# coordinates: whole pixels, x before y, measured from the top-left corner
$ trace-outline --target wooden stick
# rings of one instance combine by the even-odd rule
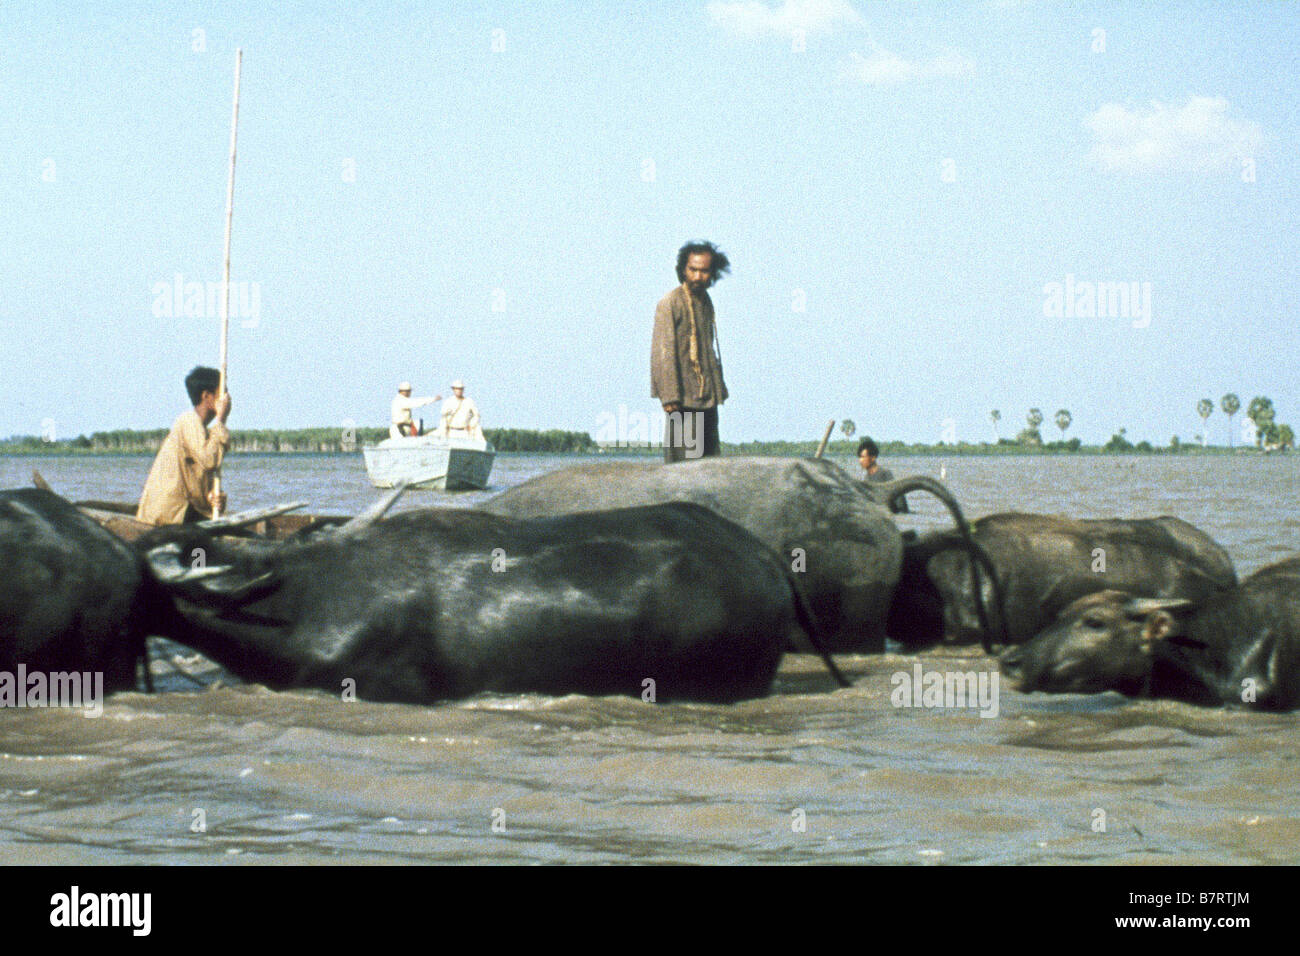
[[[229,170],[224,243],[223,290],[221,320],[219,385],[217,393],[219,400],[226,395],[226,386],[228,359],[229,302],[230,294],[230,256],[233,210],[240,75],[242,59],[242,47],[236,53],[234,88],[229,158]],[[221,473],[218,467],[214,481],[214,490],[219,496],[221,492]],[[220,503],[213,506],[213,520],[220,518]]]
[[[836,420],[830,420],[827,425],[824,433],[814,456],[816,458],[821,458],[826,448],[836,422]]]
[[[250,525],[306,507],[306,502],[300,501],[263,508],[240,513],[223,518],[199,522],[199,527],[208,530],[227,530],[236,529]]]

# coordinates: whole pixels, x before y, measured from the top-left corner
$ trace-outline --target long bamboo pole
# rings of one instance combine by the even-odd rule
[[[218,400],[226,396],[227,386],[230,279],[230,258],[233,210],[240,78],[242,59],[242,48],[236,50],[234,87],[229,157],[229,167],[224,242],[219,379]],[[221,473],[218,467],[214,482],[214,490],[219,496],[221,492]],[[220,503],[213,506],[213,519],[220,518]]]

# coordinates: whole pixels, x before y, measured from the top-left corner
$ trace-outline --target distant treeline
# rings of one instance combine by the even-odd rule
[[[587,453],[596,451],[597,447],[589,433],[582,432],[555,430],[539,431],[523,429],[485,429],[484,433],[488,440],[498,451],[509,452],[547,452],[564,453],[568,452]]]
[[[966,442],[927,444],[878,440],[881,456],[972,455],[1141,454],[1222,454],[1259,451],[1254,445],[1234,448],[1186,443],[1174,437],[1168,446],[1154,446],[1147,442],[1129,443],[1122,429],[1104,445],[1084,446],[1078,438],[1038,444],[1003,438],[995,444]],[[336,427],[283,430],[232,430],[232,451],[238,453],[359,453],[361,446],[376,443],[389,436],[386,428],[346,429]],[[0,454],[32,455],[49,454],[155,454],[167,434],[167,429],[139,430],[120,430],[52,441],[36,436],[17,436],[0,440]],[[486,437],[500,452],[565,453],[661,456],[661,447],[645,445],[601,448],[587,432],[503,428],[485,430]],[[813,441],[771,441],[721,444],[724,455],[812,456],[819,442]],[[832,457],[857,457],[857,440],[830,441],[825,454]]]
[[[231,436],[231,452],[357,453],[363,445],[376,443],[388,437],[388,429],[375,427],[353,428],[332,427],[284,430],[234,429]],[[168,434],[168,429],[134,430],[126,429],[78,436],[70,439],[51,440],[37,436],[17,436],[0,441],[0,454],[24,454],[112,453],[131,454],[156,453]],[[485,429],[485,436],[500,452],[580,452],[597,450],[594,441],[588,433],[556,430]]]
[[[877,440],[881,459],[902,456],[1006,455],[1011,456],[1077,454],[1089,455],[1110,454],[1210,454],[1255,453],[1260,450],[1251,445],[1233,448],[1185,443],[1175,437],[1168,446],[1154,446],[1146,441],[1131,444],[1121,435],[1116,435],[1104,445],[1084,445],[1076,438],[1063,442],[1028,444],[1009,439],[1001,439],[997,444],[964,442],[927,444]],[[756,441],[742,444],[722,444],[723,454],[785,456],[810,456],[816,453],[818,441]],[[858,441],[837,440],[829,443],[824,455],[828,457],[856,457]]]

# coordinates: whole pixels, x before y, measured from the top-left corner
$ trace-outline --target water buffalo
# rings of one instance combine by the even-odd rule
[[[1128,695],[1175,699],[1200,705],[1242,704],[1268,710],[1291,710],[1300,704],[1300,554],[1264,568],[1247,578],[1239,587],[1201,600],[1137,598],[1111,589],[1081,598],[1063,610],[1054,624],[1028,644],[1004,653],[1002,667],[1026,691],[1093,693],[1112,689]]]
[[[151,609],[148,581],[140,557],[127,545],[51,491],[34,488],[0,491],[0,670],[12,673],[20,663],[30,672],[102,672],[105,692],[136,687],[137,663],[145,658],[145,640]]]
[[[282,544],[232,542],[191,526],[160,529],[139,540],[154,574],[173,598],[177,616],[167,635],[202,652],[240,677],[278,688],[350,689],[370,700],[427,703],[486,691],[643,695],[652,686],[657,700],[731,701],[767,693],[790,630],[798,625],[815,635],[815,626],[783,561],[743,529],[697,505],[673,504],[531,520],[513,519],[466,509],[421,509],[378,520],[377,514]]]
[[[566,467],[537,477],[503,492],[479,507],[491,513],[526,518],[672,501],[698,503],[733,521],[776,550],[798,575],[831,650],[884,650],[886,617],[898,581],[903,549],[902,537],[890,514],[890,508],[906,491],[925,490],[935,494],[951,510],[961,535],[967,529],[958,505],[942,484],[921,476],[871,486],[855,480],[828,460],[749,457],[715,457],[671,464],[599,463]]]
[[[1189,598],[1197,602],[1238,583],[1230,556],[1209,536],[1178,518],[1079,520],[1043,515],[1008,513],[983,517],[972,523],[972,535],[987,573],[983,578],[984,598],[992,607],[1004,607],[1001,631],[1008,643],[1024,643],[1050,624],[1062,608],[1081,596],[1106,589],[1122,590],[1136,596]],[[945,641],[969,644],[985,637],[972,597],[969,552],[964,542],[950,530],[930,532],[906,544],[900,581],[889,618],[889,635],[910,647]]]

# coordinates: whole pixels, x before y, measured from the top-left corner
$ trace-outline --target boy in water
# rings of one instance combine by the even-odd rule
[[[894,475],[890,470],[878,464],[879,447],[870,437],[864,437],[858,445],[858,459],[864,473],[862,481],[869,483],[882,483],[894,480]],[[905,496],[897,499],[897,507],[892,510],[897,514],[910,513]]]

